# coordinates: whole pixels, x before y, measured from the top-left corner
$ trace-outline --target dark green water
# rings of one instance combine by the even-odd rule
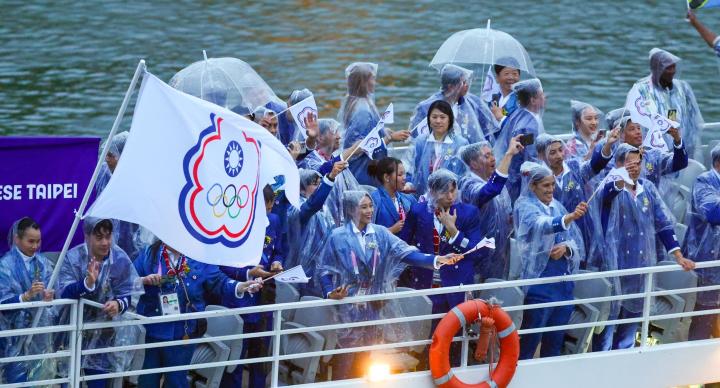
[[[394,101],[396,112],[395,128],[406,127],[413,105],[438,89],[438,76],[427,66],[438,47],[455,31],[485,26],[487,18],[493,18],[493,27],[510,33],[525,45],[549,96],[544,123],[551,132],[569,131],[569,98],[591,102],[606,111],[621,106],[632,83],[648,73],[647,52],[656,46],[670,50],[683,59],[679,77],[691,82],[706,121],[720,121],[719,99],[720,75],[717,58],[684,20],[684,0],[637,2],[626,1],[590,2],[564,0],[553,2],[521,0],[513,1],[322,2],[312,1],[217,2],[187,1],[145,3],[52,1],[2,2],[0,22],[0,134],[89,134],[106,136],[139,58],[147,59],[149,71],[166,80],[183,67],[202,58],[202,48],[212,56],[234,56],[249,62],[283,99],[295,88],[307,87],[314,91],[323,116],[334,117],[344,90],[343,69],[351,62],[361,60],[379,62],[378,107]],[[720,33],[720,10],[705,10],[699,18]],[[705,140],[720,137],[718,133],[705,133]],[[129,111],[123,126],[129,126]]]

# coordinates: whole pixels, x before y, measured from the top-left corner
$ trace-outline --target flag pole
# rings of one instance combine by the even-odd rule
[[[140,77],[146,70],[145,60],[141,59],[138,64],[112,127],[107,140],[99,157],[93,174],[89,182],[80,205],[75,214],[74,220],[63,246],[50,279],[46,287],[48,289],[53,289],[68,250],[83,214],[88,201],[101,168],[109,149],[111,141],[115,134],[125,113],[131,96]],[[43,311],[44,307],[40,307],[34,317],[31,328],[36,328]],[[26,337],[26,344],[31,343],[32,335]]]

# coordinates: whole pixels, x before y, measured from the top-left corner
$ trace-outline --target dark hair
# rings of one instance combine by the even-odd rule
[[[107,233],[112,233],[113,231],[113,224],[111,220],[109,219],[103,219],[94,226],[92,230],[92,234],[99,237]]]
[[[263,194],[265,201],[265,202],[274,201],[275,197],[275,193],[270,185],[266,185],[263,189]]]
[[[22,238],[25,232],[29,228],[39,230],[40,227],[35,220],[29,217],[24,217],[18,221],[17,228],[15,232],[18,238]]]
[[[384,175],[393,173],[397,171],[398,167],[402,162],[400,160],[393,157],[387,157],[377,160],[371,160],[368,165],[367,170],[368,175],[375,178],[382,183]]]
[[[449,116],[448,131],[449,132],[453,131],[454,121],[454,116],[452,108],[449,103],[443,100],[435,100],[430,106],[427,112],[427,122],[428,128],[432,131],[431,123],[430,122],[430,118],[432,111],[436,109]]]

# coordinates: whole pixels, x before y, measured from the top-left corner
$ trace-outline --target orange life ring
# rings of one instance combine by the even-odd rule
[[[520,349],[518,332],[509,315],[498,306],[489,304],[485,301],[477,299],[465,302],[455,307],[443,317],[433,334],[429,357],[431,373],[436,386],[444,388],[504,388],[508,385],[516,370]],[[450,346],[453,338],[458,329],[474,322],[478,319],[478,315],[492,318],[500,341],[500,355],[498,365],[491,373],[489,381],[484,381],[478,384],[467,384],[461,381],[453,373],[450,366],[449,356]]]

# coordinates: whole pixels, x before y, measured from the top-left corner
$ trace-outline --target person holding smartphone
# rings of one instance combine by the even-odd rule
[[[518,139],[524,147],[522,152],[514,156],[510,168],[507,186],[512,200],[516,200],[520,193],[520,165],[526,161],[536,161],[538,157],[534,139],[545,132],[542,117],[546,101],[542,85],[539,79],[534,78],[516,83],[513,87],[518,99],[519,107],[504,121],[494,147],[494,154],[497,159],[501,159],[506,152],[511,139],[519,135],[524,135]]]
[[[717,34],[713,32],[702,23],[700,21],[697,17],[692,10],[688,10],[687,15],[687,21],[693,26],[703,39],[710,47],[714,49],[716,55],[720,58],[720,38]]]
[[[498,93],[492,94],[489,107],[494,117],[499,124],[509,115],[517,109],[517,96],[513,93],[512,86],[520,80],[520,74],[519,65],[515,59],[511,57],[507,57],[498,59],[493,67],[495,78],[499,87]]]

